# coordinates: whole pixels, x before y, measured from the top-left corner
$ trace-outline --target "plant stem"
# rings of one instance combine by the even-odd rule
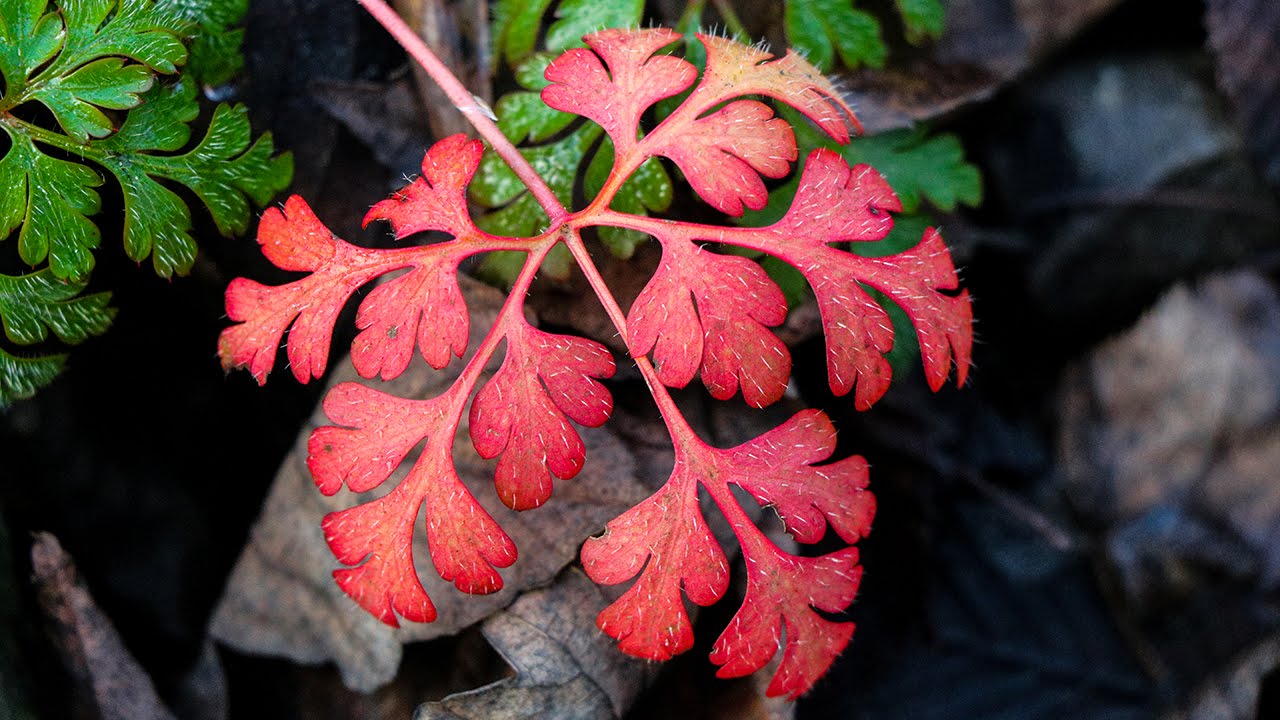
[[[569,214],[544,181],[497,126],[491,110],[483,101],[471,93],[425,43],[384,0],[355,0],[377,20],[441,88],[496,153],[503,159],[526,186],[554,225],[564,220]]]
[[[528,248],[528,256],[496,318],[492,329],[486,336],[461,372],[448,392],[456,394],[449,409],[447,435],[451,437],[456,434],[468,398],[478,383],[485,367],[501,342],[508,337],[502,328],[512,318],[519,322],[524,322],[523,314],[524,302],[539,268],[556,242],[544,238],[539,245]],[[457,392],[458,388],[466,388]]]
[[[741,41],[745,43],[750,41],[750,36],[741,20],[727,0],[712,0],[713,4],[725,23],[727,30],[734,36]]]

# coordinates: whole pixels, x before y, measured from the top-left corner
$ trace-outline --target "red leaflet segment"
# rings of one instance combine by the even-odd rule
[[[325,398],[323,407],[328,418],[338,425],[318,427],[309,437],[307,465],[319,490],[326,495],[335,495],[345,482],[352,492],[364,492],[379,486],[396,469],[415,445],[427,436],[433,426],[441,422],[442,416],[433,401],[404,399],[374,390],[358,383],[349,382],[336,385]]]
[[[364,300],[357,311],[356,324],[361,330],[353,342],[351,351],[353,364],[362,377],[371,378],[379,375],[388,380],[398,376],[408,367],[416,343],[422,356],[433,368],[443,368],[453,356],[462,357],[467,347],[470,325],[468,312],[457,279],[457,264],[462,255],[437,253],[434,257],[428,256],[408,272],[381,283]]]
[[[727,38],[699,34],[698,38],[707,49],[706,69],[698,87],[679,112],[698,116],[727,98],[748,95],[762,95],[790,105],[804,114],[837,142],[846,143],[849,139],[848,125],[852,124],[857,132],[862,131],[854,114],[832,82],[815,67],[790,50],[780,59],[756,46],[747,46]]]
[[[459,238],[478,232],[467,211],[466,188],[477,170],[484,150],[482,142],[468,139],[460,133],[436,142],[428,150],[421,165],[422,175],[386,199],[375,204],[365,216],[363,223],[366,227],[375,220],[386,220],[391,223],[397,238],[402,239],[414,233],[430,231],[442,231]]]
[[[435,611],[418,578],[412,555],[413,526],[419,510],[428,498],[426,528],[432,561],[439,575],[462,591],[480,595],[501,589],[502,580],[496,569],[509,566],[517,558],[514,543],[474,498],[457,477],[447,440],[432,439],[407,476],[389,495],[327,516],[323,523],[326,539],[339,562],[356,567],[335,570],[334,577],[345,592],[382,621],[397,627],[396,615],[423,623],[435,618]]]
[[[787,174],[798,154],[793,131],[785,120],[774,117],[772,109],[760,102],[752,100],[738,100],[705,117],[673,115],[640,145],[646,153],[668,157],[678,165],[695,192],[709,204],[728,215],[741,216],[744,207],[760,209],[768,202],[768,192],[761,177],[780,178]],[[684,121],[684,125],[677,125],[673,118]]]
[[[233,279],[226,292],[227,315],[238,324],[224,329],[219,339],[219,351],[224,368],[246,367],[261,385],[272,369],[281,339],[288,326],[295,326],[288,343],[289,366],[300,383],[324,374],[334,321],[343,304],[354,290],[386,270],[386,258],[349,244],[334,236],[319,220],[300,196],[289,197],[283,209],[271,208],[264,213],[259,226],[258,240],[266,257],[283,270],[313,272],[304,279],[275,288],[242,278]]]
[[[727,589],[729,578],[726,558],[699,511],[697,495],[697,469],[686,465],[678,458],[672,477],[657,493],[608,523],[604,536],[588,539],[581,553],[584,570],[598,584],[618,584],[640,574],[639,579],[618,599],[597,616],[597,625],[618,642],[621,650],[635,657],[663,661],[692,647],[694,636],[681,594],[682,589],[692,602],[705,607],[717,601]]]
[[[620,641],[622,651],[641,657],[661,660],[688,649],[692,641],[680,596],[681,589],[699,606],[715,601],[725,590],[724,555],[707,529],[697,502],[695,484],[703,485],[728,519],[741,544],[747,567],[748,588],[742,607],[716,645],[711,656],[723,677],[747,674],[764,666],[777,652],[785,633],[784,659],[768,691],[771,695],[803,693],[824,673],[850,639],[853,625],[826,620],[813,609],[837,613],[847,608],[856,594],[861,574],[856,548],[846,548],[820,558],[794,557],[777,548],[750,521],[727,487],[731,482],[748,490],[761,502],[775,508],[797,540],[814,543],[824,536],[828,520],[840,536],[851,543],[868,533],[875,505],[866,487],[866,462],[856,457],[817,467],[834,452],[834,429],[823,412],[803,411],[765,435],[726,451],[703,444],[687,427],[676,432],[677,462],[669,483],[648,500],[610,522],[604,537],[590,539],[582,551],[583,564],[592,580],[604,584],[623,582],[643,570],[633,587],[598,616],[599,627]]]
[[[718,677],[735,677],[752,673],[761,668],[775,655],[785,632],[783,659],[767,690],[768,696],[789,695],[794,699],[806,692],[829,668],[848,643],[854,630],[854,623],[829,621],[814,611],[814,607],[829,612],[841,612],[853,602],[862,575],[857,548],[847,548],[819,558],[796,557],[783,553],[765,540],[755,544],[757,549],[749,551],[744,538],[744,555],[748,556],[747,589],[743,604],[713,648],[710,659],[721,666]]]
[[[521,316],[511,316],[506,336],[507,352],[502,367],[477,395],[470,410],[470,431],[474,446],[483,458],[500,457],[494,477],[498,493],[505,504],[518,511],[542,505],[552,493],[552,477],[571,479],[581,470],[585,457],[585,445],[568,419],[592,428],[604,424],[612,410],[612,395],[595,379],[612,377],[615,369],[613,358],[602,345],[585,339],[542,332],[529,325]]]
[[[821,311],[826,338],[829,381],[834,394],[843,395],[855,389],[855,406],[866,410],[887,391],[892,369],[882,355],[893,347],[894,335],[889,315],[862,287],[876,287],[904,308],[919,334],[926,376],[934,390],[940,389],[955,362],[958,385],[965,381],[970,360],[972,313],[967,292],[949,293],[958,290],[958,280],[950,256],[937,231],[930,229],[916,249],[883,258],[862,257],[828,246],[836,242],[869,242],[883,239],[892,227],[890,212],[901,210],[899,201],[879,173],[864,165],[851,167],[835,153],[820,148],[809,155],[793,204],[785,217],[756,238],[747,233],[728,241],[772,253],[798,268],[814,290]]]
[[[596,122],[606,130],[620,155],[625,155],[634,147],[641,115],[655,102],[682,92],[695,80],[697,73],[693,65],[678,57],[655,54],[658,50],[682,39],[680,33],[664,28],[633,31],[608,29],[584,37],[591,50],[578,48],[567,51],[549,65],[544,75],[551,84],[542,91],[542,99],[549,106],[584,116]]]
[[[335,570],[333,575],[340,587],[362,607],[388,625],[399,627],[397,615],[414,622],[430,622],[436,618],[436,610],[421,583],[413,561],[412,543],[415,520],[423,499],[405,482],[384,498],[325,516],[322,525],[326,540],[337,559],[344,564],[357,566]]]
[[[432,246],[375,251],[354,246],[332,235],[299,196],[289,197],[283,210],[269,208],[260,222],[258,239],[267,258],[282,269],[312,273],[302,279],[275,288],[238,277],[227,289],[227,313],[236,324],[223,331],[218,344],[224,368],[247,367],[261,385],[271,371],[282,335],[289,327],[288,356],[294,376],[302,383],[325,372],[334,322],[352,292],[378,276],[405,267],[410,271],[379,286],[360,304],[356,325],[362,330],[352,347],[353,362],[361,376],[391,379],[402,373],[409,363],[415,343],[431,366],[439,368],[466,351],[470,320],[456,280],[459,261],[485,249],[497,239],[480,232],[469,219],[465,197],[466,187],[476,171],[484,146],[457,134],[434,145],[423,158],[423,175],[389,199],[377,203],[364,219],[366,224],[377,219],[389,220],[399,237],[430,230],[451,233],[456,239]]]
[[[662,238],[664,254],[658,270],[635,301],[628,315],[628,345],[634,356],[643,356],[653,349],[659,377],[669,387],[684,387],[701,368],[703,382],[716,399],[729,399],[741,386],[745,401],[755,407],[765,407],[781,398],[790,377],[791,360],[788,350],[768,328],[784,322],[787,308],[783,294],[757,263],[746,258],[707,252],[683,237],[674,235]]]
[[[789,532],[801,543],[816,543],[822,539],[829,524],[845,542],[854,543],[869,533],[875,510],[874,496],[866,490],[868,482],[867,462],[859,456],[852,456],[828,465],[814,466],[830,457],[835,449],[836,430],[824,413],[814,410],[807,410],[798,413],[781,426],[731,451],[731,462],[725,462],[725,480],[746,489],[762,506],[773,507]]]

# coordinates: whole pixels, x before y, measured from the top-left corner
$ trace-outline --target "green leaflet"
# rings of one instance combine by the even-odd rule
[[[508,65],[513,66],[521,62],[534,52],[543,16],[550,5],[552,0],[499,0],[494,7],[491,35],[494,46],[492,57],[495,66],[504,59]]]
[[[240,51],[243,41],[244,31],[234,26],[241,22],[248,10],[248,0],[156,0],[156,4],[166,8],[199,29],[189,41],[190,56],[185,67],[185,75],[201,85],[217,85],[227,82],[243,68],[244,58]]]
[[[195,94],[201,83],[225,82],[241,65],[241,31],[232,27],[247,11],[247,0],[14,0],[0,3],[0,69],[4,82],[0,105],[0,241],[16,236],[17,255],[37,271],[18,277],[0,275],[0,316],[7,342],[26,345],[53,339],[72,344],[105,331],[113,316],[105,292],[80,297],[92,270],[101,232],[94,222],[102,206],[98,188],[108,179],[117,185],[124,202],[122,240],[127,256],[140,262],[150,257],[156,273],[165,277],[189,271],[197,254],[190,210],[175,186],[184,186],[203,202],[220,233],[229,235],[247,230],[253,205],[262,206],[287,185],[292,171],[289,155],[276,156],[269,134],[253,140],[243,107],[218,106],[193,147],[191,126],[200,113]],[[28,395],[55,376],[65,361],[65,355],[29,356],[0,349],[0,405]],[[184,78],[162,78],[184,68]]]
[[[538,53],[515,68],[517,82],[528,91],[505,94],[497,103],[496,110],[499,127],[510,140],[517,143],[528,141],[536,143],[545,141],[568,127],[577,116],[554,109],[542,102],[539,92],[549,84],[544,75],[546,68],[556,56],[551,53]]]
[[[875,16],[855,8],[853,0],[787,0],[784,13],[784,24],[789,44],[802,53],[815,65],[825,72],[834,68],[836,57],[846,68],[856,68],[862,65],[878,68],[884,67],[887,49],[881,33],[881,24]],[[894,0],[901,16],[907,41],[916,45],[941,35],[945,21],[945,9],[939,0]]]
[[[945,21],[945,9],[939,0],[896,0],[897,7],[902,16],[905,28],[907,40],[913,44],[919,44],[930,38],[938,38],[942,33]]]
[[[79,343],[91,335],[101,334],[109,327],[115,311],[107,306],[109,293],[98,293],[81,296],[86,283],[60,281],[47,269],[15,277],[0,274],[0,318],[6,337],[15,343],[27,345],[47,340],[50,331],[63,341],[69,343]]]
[[[644,7],[644,0],[561,0],[555,14],[557,20],[548,28],[545,40],[546,49],[558,53],[563,50],[583,45],[582,36],[606,28],[626,28],[638,26]]]
[[[66,279],[87,275],[94,265],[92,250],[99,245],[99,230],[88,217],[97,213],[100,208],[100,198],[95,188],[103,182],[98,173],[84,165],[51,157],[38,150],[29,135],[12,132],[8,126],[0,125],[9,135],[12,144],[9,151],[0,161],[0,187],[6,188],[0,210],[0,231],[6,236],[19,226],[18,245],[19,255],[26,264],[34,266],[48,260],[56,276]]]
[[[852,163],[872,164],[888,181],[902,201],[904,214],[918,212],[923,199],[942,211],[953,211],[958,205],[977,206],[982,202],[982,185],[980,173],[975,166],[965,161],[963,147],[955,136],[947,134],[929,136],[923,126],[856,138],[847,147],[843,155]]]
[[[872,15],[854,8],[849,0],[788,0],[785,7],[784,22],[789,43],[822,71],[827,72],[834,66],[837,53],[845,67],[855,68],[865,64],[875,68],[883,67],[886,55],[886,48],[880,32],[880,24]]]
[[[0,409],[18,400],[31,397],[42,387],[53,381],[61,372],[65,365],[66,354],[26,357],[14,356],[0,347]]]
[[[848,145],[840,146],[819,132],[799,114],[787,107],[779,107],[778,114],[793,125],[801,158],[816,148],[823,147],[837,151],[852,164],[865,163],[874,167],[885,177],[902,202],[904,216],[919,213],[925,200],[938,209],[949,212],[961,205],[975,207],[982,202],[982,180],[978,168],[965,160],[963,147],[955,136],[947,134],[929,135],[925,126],[853,138]],[[785,183],[771,192],[768,204],[759,211],[747,210],[737,222],[747,226],[761,226],[773,223],[782,217],[790,206],[800,175],[796,173]]]
[[[105,333],[114,315],[114,310],[106,306],[110,295],[102,292],[80,297],[85,286],[84,282],[64,282],[56,278],[46,269],[18,277],[0,275],[0,317],[6,337],[13,342],[26,345],[44,341],[51,332],[64,342],[79,343],[89,336]],[[32,395],[41,387],[49,383],[61,372],[66,360],[65,354],[22,357],[14,355],[0,348],[0,408]]]
[[[556,21],[548,28],[543,45],[544,49],[556,54],[571,47],[583,47],[582,36],[604,28],[638,26],[643,10],[643,0],[561,0],[555,12]],[[544,17],[553,0],[498,0],[494,8],[491,35],[494,45],[493,58],[495,65],[503,60],[510,66],[518,65],[534,53]]]
[[[118,134],[98,144],[98,148],[106,151],[99,161],[116,175],[124,192],[126,208],[124,243],[128,256],[139,262],[153,253],[153,265],[159,275],[186,274],[195,258],[195,244],[188,234],[192,220],[183,200],[154,179],[166,178],[191,188],[205,205],[221,234],[229,236],[246,231],[251,215],[250,201],[262,207],[290,181],[293,160],[288,154],[275,157],[270,135],[264,135],[253,143],[245,107],[221,105],[216,108],[204,138],[188,152],[177,155],[148,154],[149,150],[172,150],[177,133],[164,127],[162,117],[166,115],[178,118],[195,114],[194,86],[186,84],[157,90],[155,100],[144,107],[155,108],[155,123],[139,123],[139,131],[131,131],[128,122]]]
[[[578,176],[586,161],[585,190],[589,198],[599,190],[612,163],[612,148],[606,138],[588,161],[587,157],[601,135],[599,127],[589,123],[553,142],[547,142],[569,129],[578,116],[549,108],[538,94],[548,84],[543,75],[548,64],[565,49],[583,46],[582,36],[601,28],[639,26],[644,4],[641,0],[562,0],[555,9],[555,20],[547,29],[543,44],[546,51],[535,53],[538,35],[551,0],[520,1],[498,0],[491,31],[495,44],[494,56],[513,64],[516,80],[524,90],[506,94],[495,103],[499,127],[513,143],[536,143],[521,149],[563,203],[570,205]],[[545,224],[546,216],[512,173],[498,158],[488,153],[469,189],[471,199],[493,211],[480,218],[477,224],[488,232],[512,236],[535,236]],[[663,210],[671,203],[671,181],[657,161],[645,163],[621,190],[614,209],[641,214],[646,210]],[[522,253],[495,253],[486,258],[480,274],[497,283],[511,281],[523,263]],[[629,257],[644,235],[616,228],[601,228],[601,239],[618,257]],[[542,271],[553,277],[566,277],[572,260],[557,247],[547,259]]]

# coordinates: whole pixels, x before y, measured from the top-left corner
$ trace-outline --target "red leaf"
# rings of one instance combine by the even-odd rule
[[[392,379],[404,372],[412,358],[415,342],[423,357],[433,368],[442,369],[453,356],[462,357],[467,347],[470,325],[468,312],[456,277],[459,255],[441,255],[379,285],[362,302],[356,315],[356,326],[362,330],[353,341],[351,352],[353,364],[362,377],[371,378],[379,374],[385,379]]]
[[[619,154],[625,154],[635,145],[637,128],[642,114],[657,101],[680,93],[693,83],[697,73],[693,65],[678,57],[653,54],[662,48],[680,40],[682,35],[670,29],[656,28],[645,30],[606,29],[583,38],[591,49],[571,49],[552,62],[545,72],[545,78],[552,83],[542,91],[542,99],[550,107],[584,116],[600,124],[612,139]]]
[[[427,498],[426,530],[433,564],[440,576],[465,593],[480,594],[495,592],[503,586],[496,568],[507,567],[516,560],[516,550],[512,541],[458,479],[448,448],[438,438],[431,441],[407,476],[389,495],[327,516],[324,521],[326,539],[340,563],[357,566],[336,570],[334,575],[345,592],[386,624],[397,625],[396,614],[416,622],[430,622],[436,613],[419,580],[412,558],[413,523]]]
[[[926,375],[933,390],[940,389],[955,362],[958,385],[964,383],[970,361],[972,313],[967,293],[947,294],[958,289],[958,280],[948,252],[936,230],[927,231],[921,243],[913,250],[882,258],[861,257],[828,246],[835,242],[867,242],[883,239],[893,224],[888,212],[900,210],[900,204],[883,178],[867,165],[851,167],[835,153],[821,148],[810,154],[791,208],[782,220],[766,229],[766,237],[745,244],[774,254],[797,267],[812,286],[821,310],[826,337],[829,381],[834,394],[843,395],[856,388],[855,406],[866,410],[887,391],[892,369],[883,356],[893,347],[893,328],[887,312],[860,286],[871,286],[887,294],[907,312],[919,335]]]
[[[585,572],[598,584],[618,584],[640,574],[639,579],[622,596],[599,614],[596,622],[603,631],[618,641],[621,651],[650,660],[666,660],[693,647],[693,632],[681,593],[682,588],[692,602],[706,607],[723,596],[729,581],[726,558],[704,520],[698,507],[696,477],[693,471],[679,460],[670,480],[660,491],[608,523],[604,536],[588,539],[581,554]]]
[[[523,318],[515,318],[508,324],[506,357],[500,369],[478,394],[470,410],[470,434],[479,455],[488,459],[501,455],[494,478],[501,500],[516,511],[537,507],[548,499],[552,490],[551,474],[561,479],[570,479],[580,471],[585,458],[585,446],[568,418],[591,428],[604,424],[612,410],[612,397],[596,379],[612,377],[616,366],[607,349],[594,341],[542,332],[528,325]]]
[[[379,486],[396,469],[416,444],[428,435],[433,424],[442,418],[432,402],[403,399],[374,390],[358,383],[350,382],[336,385],[324,399],[324,412],[337,426],[323,426],[313,431],[309,439],[307,464],[319,489],[326,495],[335,495],[345,482],[352,492],[364,492]]]
[[[825,414],[815,410],[807,410],[796,414],[784,424],[753,440],[728,451],[728,459],[722,463],[726,479],[748,491],[762,505],[774,508],[790,533],[801,543],[816,543],[824,537],[828,523],[848,544],[868,535],[875,510],[874,496],[865,490],[868,483],[867,462],[856,455],[828,465],[818,466],[813,464],[826,460],[835,450],[835,429]]]
[[[381,274],[406,270],[371,291],[359,308],[352,362],[363,376],[393,377],[408,367],[415,346],[436,369],[466,352],[471,322],[455,276],[462,259],[481,252],[516,249],[543,258],[553,242],[567,243],[637,357],[654,356],[637,363],[675,440],[676,464],[665,487],[614,520],[582,549],[583,566],[597,583],[635,582],[596,619],[625,652],[650,659],[666,659],[694,644],[685,599],[704,606],[722,597],[729,581],[725,556],[700,512],[699,492],[710,495],[739,539],[747,565],[746,598],[711,653],[722,677],[754,672],[783,650],[769,693],[797,696],[813,685],[849,641],[854,625],[825,619],[852,603],[862,574],[855,547],[812,559],[784,553],[747,519],[731,484],[774,510],[797,541],[816,543],[831,529],[849,544],[867,535],[875,509],[862,457],[827,462],[835,448],[835,429],[822,412],[804,411],[768,433],[731,449],[712,449],[691,430],[663,385],[683,387],[698,373],[714,398],[729,398],[741,389],[745,402],[758,408],[780,399],[790,378],[791,356],[771,330],[787,316],[783,294],[755,261],[705,250],[701,244],[722,243],[768,253],[798,268],[812,287],[823,317],[830,387],[864,409],[885,393],[891,376],[885,355],[896,341],[890,317],[869,291],[878,291],[905,310],[919,337],[926,378],[938,390],[955,366],[957,382],[964,383],[970,361],[972,312],[940,235],[931,228],[912,250],[874,259],[847,252],[837,244],[883,240],[901,203],[878,173],[821,149],[808,157],[792,206],[782,220],[767,228],[722,228],[626,214],[609,208],[625,180],[650,156],[669,157],[708,204],[733,215],[768,202],[765,179],[786,176],[797,154],[793,130],[759,99],[789,103],[842,143],[853,115],[827,78],[792,52],[780,58],[720,37],[698,36],[708,55],[702,78],[689,62],[661,52],[681,36],[671,30],[604,30],[550,64],[543,98],[553,107],[585,116],[603,126],[615,144],[615,165],[597,200],[580,212],[547,206],[553,226],[527,243],[478,231],[467,212],[466,190],[479,165],[483,146],[458,134],[433,145],[424,158],[421,177],[371,209],[364,221],[388,220],[399,238],[424,231],[447,232],[453,239],[420,247],[365,251],[333,236],[298,197],[264,215],[259,235],[264,254],[282,269],[310,274],[278,288],[238,279],[227,290],[227,307],[234,324],[219,338],[224,367],[246,366],[263,382],[286,330],[291,368],[301,381],[324,372],[334,319],[353,291]],[[384,623],[435,618],[412,558],[413,525],[425,506],[427,538],[435,570],[465,593],[495,592],[517,552],[511,540],[458,479],[451,452],[462,413],[486,365],[505,338],[506,358],[471,404],[469,433],[484,458],[498,458],[494,482],[501,500],[514,509],[534,508],[549,499],[555,479],[572,479],[584,464],[584,445],[575,425],[598,426],[610,416],[613,398],[598,380],[613,376],[614,360],[599,343],[535,330],[521,315],[534,268],[527,267],[489,334],[448,392],[426,400],[397,398],[353,384],[338,385],[324,402],[334,425],[312,433],[308,462],[321,492],[374,490],[425,439],[425,448],[401,483],[382,497],[325,517],[325,536],[344,568],[334,573],[342,588]],[[663,243],[663,260],[622,323],[579,232],[602,224],[646,232]],[[641,119],[657,101],[688,91],[688,96],[657,127],[641,129]],[[533,170],[517,163],[518,177]]]
[[[467,211],[466,188],[477,170],[484,148],[480,141],[467,139],[465,135],[457,134],[438,141],[429,148],[422,162],[422,175],[387,199],[376,203],[365,216],[363,223],[366,227],[375,220],[386,220],[390,222],[398,238],[431,230],[447,232],[455,237],[462,237],[477,231]]]
[[[660,380],[670,387],[684,387],[701,368],[704,384],[716,399],[729,399],[741,386],[746,403],[758,408],[768,405],[781,398],[789,379],[791,363],[789,351],[768,328],[784,322],[787,308],[784,296],[758,264],[746,258],[707,252],[678,235],[662,238],[664,249],[661,265],[632,306],[628,319],[628,345],[634,356],[642,356],[653,350]]]
[[[720,677],[736,677],[752,673],[764,666],[776,653],[785,631],[783,659],[767,690],[769,696],[788,694],[793,700],[806,692],[827,670],[848,643],[854,630],[854,623],[829,621],[815,612],[814,608],[833,613],[843,611],[854,600],[862,574],[857,548],[847,548],[819,558],[804,558],[787,555],[762,539],[749,549],[744,540],[744,553],[748,554],[747,589],[743,604],[714,646],[710,657],[713,662],[722,666],[716,674]]]

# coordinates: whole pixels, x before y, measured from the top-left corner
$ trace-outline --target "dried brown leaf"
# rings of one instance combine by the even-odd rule
[[[512,606],[485,621],[481,631],[517,674],[496,683],[420,706],[414,720],[522,720],[526,718],[547,718],[591,720],[621,718],[656,670],[655,666],[620,654],[610,637],[594,631],[594,619],[610,599],[577,568],[567,570],[552,587],[524,594]]]
[[[33,579],[53,644],[74,682],[73,704],[86,704],[102,720],[172,720],[174,716],[159,698],[150,678],[129,652],[110,620],[97,605],[79,575],[72,559],[52,534],[42,532],[35,535],[32,551]]]
[[[1275,482],[1275,468],[1280,465],[1280,298],[1265,278],[1248,271],[1209,277],[1196,288],[1177,287],[1160,300],[1134,328],[1102,345],[1068,383],[1062,398],[1062,457],[1070,498],[1107,532],[1108,548],[1138,605],[1155,593],[1194,591],[1197,575],[1182,572],[1188,566],[1203,566],[1274,589],[1280,580],[1280,485]]]
[[[1238,117],[1246,132],[1250,147],[1263,169],[1268,182],[1274,187],[1280,187],[1280,123],[1275,122],[1280,113],[1280,35],[1280,5],[1272,0],[1208,0],[1205,21],[1208,32],[1208,43],[1215,55],[1219,83],[1236,107]]]
[[[943,36],[925,52],[885,69],[863,69],[845,75],[846,96],[851,100],[865,129],[871,133],[905,127],[945,115],[967,104],[984,100],[1005,84],[1020,76],[1046,55],[1058,49],[1106,13],[1118,6],[1123,0],[980,0],[946,3],[947,17]]]

